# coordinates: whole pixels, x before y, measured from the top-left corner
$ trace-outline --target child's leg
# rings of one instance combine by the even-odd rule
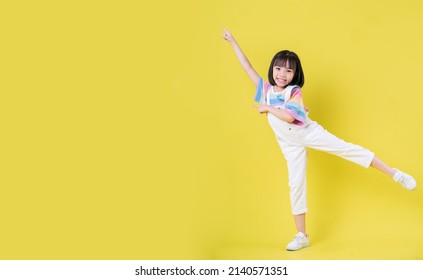
[[[375,156],[370,165],[376,169],[381,171],[387,175],[393,178],[394,181],[400,183],[405,189],[410,190],[414,190],[416,187],[416,182],[414,178],[410,175],[403,172],[397,169],[391,167],[386,164],[381,160]]]
[[[304,235],[308,235],[306,233],[306,226],[305,217],[305,213],[302,214],[294,215],[294,218],[296,226],[298,232],[302,232]]]
[[[287,161],[288,173],[288,182],[290,189],[290,198],[292,213],[295,216],[304,214],[308,211],[306,195],[306,178],[307,156],[307,152],[305,147],[298,145],[286,145],[285,143],[281,143],[282,151]],[[303,233],[306,234],[305,229],[305,224],[301,228]],[[302,219],[302,223],[305,223],[305,219]]]
[[[390,167],[381,160],[375,156],[374,157],[372,161],[370,166],[380,171],[381,171],[387,175],[391,177],[393,177],[395,173],[395,169],[394,169]]]
[[[346,142],[325,130],[321,126],[316,123],[312,123],[308,129],[308,134],[306,138],[307,142],[306,145],[314,149],[324,151],[341,157],[367,168],[371,166],[393,178],[394,181],[400,183],[406,190],[414,190],[416,186],[416,182],[413,177],[397,169],[390,167],[374,155],[374,153],[358,145]]]
[[[371,165],[372,160],[375,158],[374,153],[358,145],[353,144],[345,141],[332,134],[326,130],[321,126],[314,121],[307,129],[307,135],[305,138],[306,142],[306,146],[314,149],[327,152],[338,156],[367,168]]]
[[[289,251],[295,251],[310,246],[310,241],[309,243],[308,235],[304,232],[306,232],[305,225],[305,213],[301,214],[294,215],[294,217],[298,232],[292,241],[288,243],[287,247],[285,248]]]
[[[290,143],[285,141],[277,140],[287,162],[288,174],[288,184],[290,188],[290,198],[292,213],[293,214],[298,231],[306,234],[305,227],[305,214],[308,210],[306,196],[306,179],[307,157],[307,151],[305,147],[301,145]]]
[[[293,251],[299,250],[310,245],[306,232],[305,217],[305,213],[307,212],[306,191],[306,176],[307,154],[306,148],[301,145],[290,145],[283,142],[279,142],[287,162],[289,179],[290,193],[290,199],[295,222],[298,233],[291,242],[287,245],[286,250]]]

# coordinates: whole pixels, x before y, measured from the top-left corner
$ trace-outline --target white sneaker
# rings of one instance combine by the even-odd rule
[[[300,231],[288,245],[287,244],[286,250],[290,251],[294,251],[302,249],[302,248],[310,246],[310,242],[309,241],[308,236],[304,235],[305,234],[301,232]]]
[[[395,172],[396,171],[393,177],[393,180],[396,182],[400,183],[405,189],[410,190],[410,191],[415,189],[416,187],[416,182],[414,178],[410,175],[403,172],[399,170],[394,168]]]

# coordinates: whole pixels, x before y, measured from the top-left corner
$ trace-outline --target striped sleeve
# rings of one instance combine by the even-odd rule
[[[261,103],[266,103],[267,99],[267,92],[270,86],[270,84],[266,81],[264,81],[260,76],[256,90],[255,101]]]
[[[285,106],[286,110],[295,120],[294,119],[294,124],[298,125],[300,126],[304,124],[306,117],[306,108],[304,107],[302,94],[301,89],[302,88],[295,86],[292,90],[290,99],[288,101]]]

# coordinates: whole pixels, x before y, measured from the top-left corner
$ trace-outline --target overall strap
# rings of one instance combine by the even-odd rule
[[[291,93],[292,91],[295,86],[291,85],[289,86],[287,86],[284,98],[283,109],[286,109],[286,105],[291,96]]]

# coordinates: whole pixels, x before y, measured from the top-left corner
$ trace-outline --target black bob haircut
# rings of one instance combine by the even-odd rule
[[[278,66],[285,67],[288,63],[290,68],[294,70],[294,76],[292,80],[289,85],[296,85],[300,87],[304,85],[305,80],[304,78],[304,74],[299,57],[295,53],[288,50],[284,50],[277,53],[273,58],[270,64],[268,75],[268,80],[271,85],[276,85],[276,84],[273,78],[273,67]]]

